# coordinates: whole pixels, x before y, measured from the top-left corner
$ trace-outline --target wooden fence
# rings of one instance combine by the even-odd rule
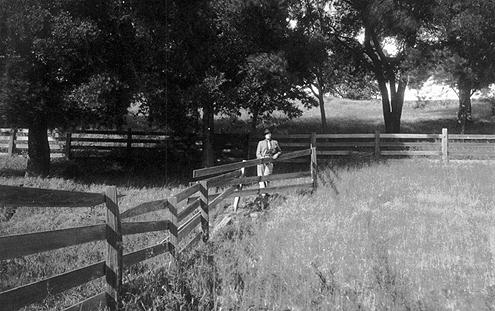
[[[258,195],[266,193],[274,193],[297,189],[309,189],[314,190],[317,186],[317,176],[318,172],[317,159],[317,152],[315,146],[309,149],[301,150],[283,154],[276,159],[266,158],[249,160],[201,169],[193,171],[193,178],[198,179],[202,179],[202,182],[206,182],[207,187],[226,188],[223,192],[214,194],[209,196],[213,201],[233,197],[238,198],[246,196]],[[283,162],[304,157],[309,157],[309,167],[307,171],[304,171],[264,176],[246,176],[246,168],[254,167],[262,164]],[[263,182],[296,180],[304,179],[301,183],[266,187],[256,187],[249,189],[244,188]],[[238,204],[235,201],[234,205]]]
[[[106,260],[99,262],[9,290],[0,293],[0,305],[2,310],[16,310],[33,303],[40,302],[50,295],[54,295],[105,276],[106,290],[64,310],[97,310],[99,306],[116,310],[120,299],[123,269],[156,256],[167,253],[174,257],[176,251],[181,252],[189,248],[201,239],[206,240],[208,236],[208,228],[204,226],[208,221],[208,200],[203,183],[197,183],[169,199],[147,202],[122,212],[119,211],[116,187],[109,187],[104,194],[74,192],[7,186],[0,186],[0,203],[9,206],[48,207],[84,207],[106,204],[106,222],[101,224],[42,232],[38,232],[0,237],[0,260],[8,259],[90,242],[106,240]],[[168,232],[168,237],[161,243],[129,253],[123,254],[122,236],[158,231]],[[121,221],[158,210],[165,210],[168,216],[163,219],[143,222]],[[200,194],[194,201],[183,208],[178,209],[181,203],[196,193]],[[201,231],[195,230],[201,222]]]
[[[441,134],[391,134],[376,132],[372,134],[298,134],[274,137],[280,142],[282,150],[287,151],[315,146],[318,150],[317,155],[321,159],[335,158],[354,155],[380,157],[413,157],[417,156],[430,157],[436,157],[445,161],[452,159],[486,159],[495,158],[495,135],[477,135],[471,134],[467,135],[451,134],[444,128]],[[257,142],[252,141],[250,150],[254,153]],[[253,153],[249,157],[254,157]]]
[[[318,148],[318,156],[322,159],[336,158],[352,155],[366,155],[378,157],[393,157],[412,156],[437,157],[445,160],[452,159],[480,159],[495,157],[495,135],[468,135],[448,134],[447,129],[443,129],[442,133],[436,134],[388,134],[379,132],[360,134],[320,134],[314,133],[279,136],[275,135],[284,152],[289,152],[309,148],[313,146]],[[113,156],[121,158],[127,158],[142,152],[149,151],[158,152],[163,151],[172,152],[180,159],[187,159],[191,161],[201,158],[202,142],[199,137],[173,137],[163,132],[128,131],[78,131],[62,134],[53,133],[49,136],[49,140],[52,157],[65,157],[69,158]],[[250,140],[249,135],[239,134],[215,134],[215,153],[217,157],[217,163],[226,163],[255,158],[257,140]],[[18,153],[27,152],[27,130],[0,129],[0,155],[12,155]],[[305,162],[305,159],[293,159],[292,162]]]
[[[106,223],[49,231],[6,236],[0,236],[0,261],[95,241],[106,241],[106,260],[5,291],[0,292],[0,301],[1,311],[17,310],[31,304],[42,301],[49,296],[57,294],[105,276],[106,290],[63,310],[68,311],[96,310],[101,306],[117,311],[120,301],[123,269],[156,256],[168,253],[173,259],[176,254],[188,249],[201,240],[205,241],[209,238],[210,212],[217,207],[219,203],[230,197],[240,197],[298,189],[315,189],[317,184],[316,148],[284,154],[277,159],[260,159],[228,164],[194,171],[194,178],[203,178],[171,198],[143,203],[121,212],[119,207],[116,187],[108,187],[105,193],[86,193],[0,185],[0,205],[9,206],[42,207],[50,208],[65,207],[79,208],[106,204]],[[265,176],[245,176],[244,168],[277,161],[310,156],[311,165],[308,171]],[[167,232],[167,238],[160,243],[123,255],[123,236],[160,231]],[[241,189],[244,185],[248,186],[263,181],[302,179],[310,179],[304,183],[263,188]],[[142,222],[122,221],[148,213],[164,210],[168,216],[158,220]],[[209,194],[209,189],[223,188],[222,192]]]
[[[193,136],[183,137],[174,137],[165,132],[149,131],[137,131],[129,129],[125,131],[99,130],[76,131],[64,133],[49,132],[49,141],[51,157],[79,158],[100,157],[128,158],[146,152],[170,152],[175,154],[180,158],[201,159],[202,141],[200,137]],[[220,163],[242,159],[247,155],[248,135],[240,134],[215,134],[215,152]],[[6,155],[10,156],[18,154],[27,153],[28,147],[28,129],[15,129],[1,128],[0,133],[0,155]]]
[[[12,155],[27,153],[28,149],[28,129],[18,129],[0,128],[0,156],[14,156]],[[62,142],[58,139],[58,135],[50,133],[48,137],[50,150],[52,158],[63,157],[65,156],[64,146]]]

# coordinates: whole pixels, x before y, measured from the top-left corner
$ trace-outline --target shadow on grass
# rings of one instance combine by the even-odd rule
[[[440,109],[432,111],[422,111],[418,109],[418,113],[407,119],[405,114],[401,124],[401,132],[406,133],[441,133],[443,128],[447,128],[450,133],[456,134],[460,133],[460,127],[457,122],[455,109],[451,112],[447,113],[445,109]],[[336,117],[328,116],[326,133],[374,133],[377,129],[385,133],[385,129],[382,117],[368,117],[358,114],[356,115],[347,115]],[[275,134],[279,135],[309,133],[315,132],[322,133],[321,126],[321,122],[319,116],[312,116],[291,120],[284,117],[273,118],[266,124],[275,128]],[[495,119],[489,115],[479,115],[475,117],[474,122],[468,124],[466,130],[465,134],[490,134],[495,133]],[[250,128],[250,124],[245,120],[226,120],[222,119],[217,121],[217,127],[220,131],[228,133],[233,132],[249,132]]]
[[[61,159],[52,159],[50,167],[50,173],[49,177],[56,178],[68,179],[80,184],[97,184],[114,185],[122,187],[134,187],[138,188],[149,187],[173,187],[182,184],[186,184],[191,180],[192,172],[199,164],[182,163],[176,159],[164,159],[148,157],[149,158],[135,158],[130,161],[115,159],[96,158],[71,160]],[[11,178],[24,178],[27,159],[23,157],[15,157],[11,158],[3,157],[0,160],[0,177]]]

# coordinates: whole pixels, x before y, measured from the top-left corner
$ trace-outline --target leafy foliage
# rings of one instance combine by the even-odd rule
[[[126,64],[132,63],[132,59],[126,52],[125,45],[129,44],[124,40],[130,36],[127,22],[113,15],[118,8],[109,3],[101,3],[98,7],[99,11],[89,9],[89,1],[78,3],[71,1],[45,1],[41,4],[37,1],[2,1],[1,5],[4,18],[2,22],[3,36],[0,44],[2,48],[2,84],[0,102],[5,122],[19,126],[29,124],[35,116],[41,115],[48,120],[49,126],[54,127],[66,124],[77,119],[88,110],[100,117],[123,115],[129,102],[129,93],[132,82],[132,74]],[[104,84],[105,77],[109,77],[113,82]],[[108,109],[94,109],[94,106],[113,108]],[[113,93],[101,97],[100,93]],[[115,36],[110,35],[117,28]]]
[[[348,49],[350,53],[359,54],[363,60],[371,67],[382,97],[382,102],[385,125],[388,132],[399,132],[405,90],[409,80],[409,75],[416,62],[415,56],[422,55],[424,46],[422,43],[433,26],[431,22],[436,3],[429,1],[399,1],[395,0],[373,1],[351,0],[353,1],[341,1],[327,2],[329,6],[328,13],[333,17],[328,27],[333,31],[335,39]],[[385,49],[390,45],[395,49]],[[360,36],[363,40],[357,40]]]
[[[262,53],[248,57],[247,62],[241,73],[244,77],[237,89],[237,99],[242,107],[248,110],[254,118],[267,119],[275,110],[283,111],[290,119],[301,115],[302,111],[294,105],[296,100],[300,100],[301,106],[308,107],[315,105],[315,101],[305,93],[303,89],[297,86],[293,81],[294,77],[288,72],[288,66],[287,62],[281,53],[275,54]]]
[[[438,35],[438,49],[436,53],[436,59],[438,63],[435,74],[437,78],[456,87],[459,78],[468,79],[473,89],[480,89],[486,87],[495,80],[495,47],[493,43],[495,39],[495,18],[493,14],[495,7],[494,1],[478,0],[463,1],[451,0],[441,0],[436,18],[440,31]]]

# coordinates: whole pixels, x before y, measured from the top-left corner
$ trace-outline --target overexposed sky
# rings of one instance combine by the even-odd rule
[[[433,100],[452,99],[458,99],[456,92],[452,88],[447,85],[442,84],[435,82],[433,79],[429,79],[423,86],[421,89],[413,89],[407,88],[405,95],[405,101],[411,101],[418,100],[418,97],[423,97],[423,99]]]

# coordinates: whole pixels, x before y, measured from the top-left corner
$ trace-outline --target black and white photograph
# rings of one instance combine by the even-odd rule
[[[495,0],[0,0],[0,311],[495,311]]]

